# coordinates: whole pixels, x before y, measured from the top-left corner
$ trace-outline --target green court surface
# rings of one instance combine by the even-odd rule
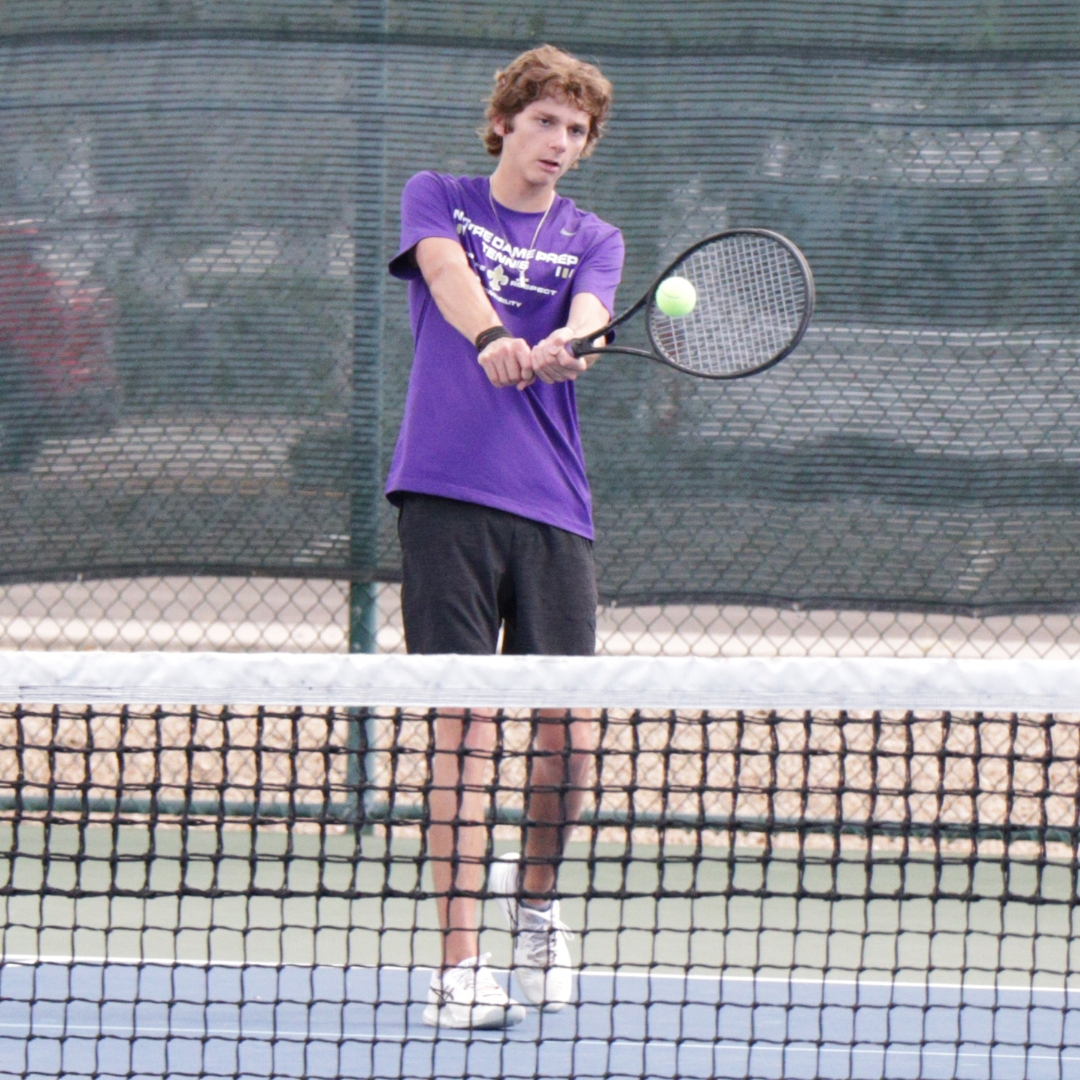
[[[1076,868],[1064,863],[946,860],[856,849],[797,858],[795,849],[747,847],[572,844],[558,877],[563,919],[577,932],[578,961],[586,968],[672,972],[776,975],[787,978],[838,976],[894,980],[1064,986],[1080,986],[1080,915],[1069,902]],[[416,838],[394,841],[340,827],[324,832],[231,824],[221,827],[24,821],[0,826],[3,955],[211,962],[429,967],[437,962],[439,944],[431,886]],[[484,909],[482,946],[497,967],[509,966],[510,937],[493,902]]]

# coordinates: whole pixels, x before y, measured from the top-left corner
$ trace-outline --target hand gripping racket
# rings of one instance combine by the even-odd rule
[[[644,356],[696,376],[717,379],[739,378],[764,370],[784,358],[799,343],[811,320],[815,295],[813,277],[809,264],[797,247],[783,236],[769,230],[748,228],[728,231],[706,238],[686,250],[660,275],[640,300],[598,332],[569,342],[568,351],[577,356],[610,353]],[[646,326],[653,352],[619,346],[594,346],[589,343],[629,320],[644,307],[646,311]],[[672,277],[688,280],[696,292],[696,303],[686,316],[666,316],[657,305],[657,290],[664,281]]]

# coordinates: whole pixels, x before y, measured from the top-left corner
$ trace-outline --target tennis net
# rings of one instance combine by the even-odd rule
[[[23,1077],[954,1077],[1080,1076],[1080,671],[1054,662],[108,655],[0,653],[0,762],[0,1074]],[[496,721],[482,791],[485,866],[516,847],[533,810],[523,791],[536,766],[538,727],[584,719],[595,734],[578,823],[568,831],[554,889],[572,936],[572,1000],[559,1011],[526,1010],[520,1024],[495,1030],[427,1026],[423,1018],[442,943],[427,845],[436,716]],[[480,944],[499,983],[521,1001],[511,936],[485,878],[476,891]]]

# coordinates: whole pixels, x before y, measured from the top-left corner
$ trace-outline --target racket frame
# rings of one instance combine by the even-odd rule
[[[597,332],[573,340],[567,344],[567,351],[577,357],[596,354],[616,354],[638,356],[660,362],[681,372],[703,378],[723,380],[740,378],[759,373],[784,359],[801,341],[812,318],[815,304],[815,285],[812,271],[806,258],[794,243],[778,232],[762,228],[745,227],[726,230],[701,239],[680,253],[656,278],[640,299]],[[750,235],[769,238],[784,247],[795,260],[803,274],[806,288],[807,304],[798,328],[787,345],[773,357],[752,367],[732,373],[705,372],[679,364],[664,354],[653,337],[649,314],[656,305],[655,296],[659,285],[696,251],[706,246],[729,237]],[[589,344],[625,323],[644,308],[646,311],[646,333],[655,351],[613,345],[595,346]]]

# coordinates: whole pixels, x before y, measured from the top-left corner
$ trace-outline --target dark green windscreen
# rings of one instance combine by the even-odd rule
[[[616,114],[597,152],[561,189],[625,231],[628,253],[621,301],[630,302],[680,247],[727,226],[759,225],[785,232],[805,250],[818,280],[817,317],[803,344],[786,362],[754,379],[719,384],[695,380],[641,360],[610,357],[577,384],[595,503],[601,592],[607,600],[638,604],[689,601],[967,611],[1072,609],[1080,601],[1080,4],[985,2],[588,3],[149,2],[6,4],[0,17],[0,571],[6,580],[175,572],[269,573],[393,580],[399,571],[392,513],[379,494],[397,430],[411,355],[404,287],[384,273],[397,236],[399,189],[421,167],[473,174],[493,167],[475,135],[493,72],[523,48],[547,39],[599,63],[616,86]]]

